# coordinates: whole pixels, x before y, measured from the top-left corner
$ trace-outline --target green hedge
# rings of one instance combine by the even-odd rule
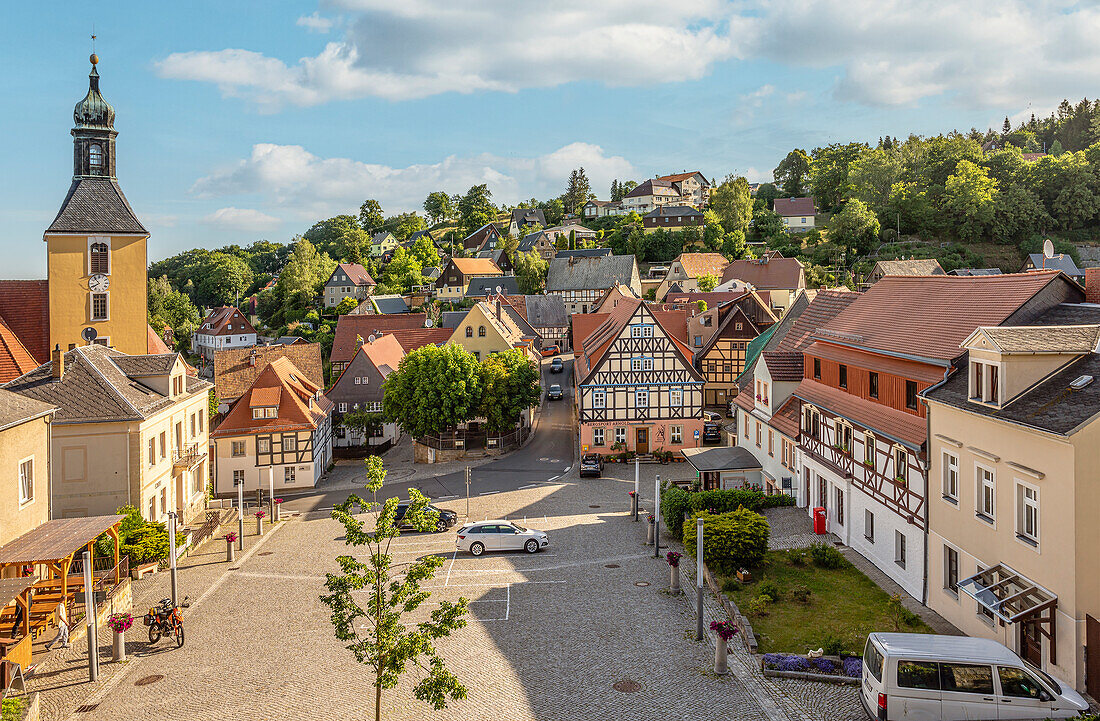
[[[696,547],[696,518],[704,518],[703,550],[705,562],[711,570],[724,575],[734,575],[739,568],[760,564],[767,550],[770,528],[766,517],[742,507],[734,511],[715,515],[704,511],[692,514],[691,520],[683,529],[683,542],[688,553],[695,559]]]
[[[690,492],[678,487],[670,486],[663,491],[661,500],[662,508],[662,518],[668,530],[675,539],[683,539],[683,518],[685,513],[694,513],[704,511],[720,514],[729,512],[742,508],[758,513],[764,509],[794,505],[795,499],[787,494],[767,495],[761,491],[742,490],[742,489]]]

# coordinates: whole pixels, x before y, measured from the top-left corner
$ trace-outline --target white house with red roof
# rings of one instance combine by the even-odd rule
[[[257,342],[257,332],[243,312],[235,306],[224,306],[210,310],[192,336],[192,350],[207,360],[212,360],[217,350],[255,346]]]
[[[784,227],[787,232],[804,232],[814,228],[815,214],[814,198],[810,197],[801,197],[797,198],[779,198],[775,199],[773,208],[783,221]]]
[[[335,307],[348,296],[360,301],[370,295],[376,285],[375,281],[361,264],[351,263],[339,263],[325,284],[323,289],[324,307],[329,308]]]
[[[323,394],[324,389],[314,383],[285,356],[274,360],[263,370],[245,393],[232,405],[210,437],[214,447],[215,495],[234,495],[237,484],[244,483],[245,490],[268,489],[272,482],[276,491],[314,487],[332,458],[332,415],[335,404]]]

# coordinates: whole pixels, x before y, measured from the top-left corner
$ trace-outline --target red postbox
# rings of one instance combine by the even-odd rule
[[[815,534],[819,535],[823,535],[827,533],[827,512],[825,507],[815,507],[813,510],[813,529]]]

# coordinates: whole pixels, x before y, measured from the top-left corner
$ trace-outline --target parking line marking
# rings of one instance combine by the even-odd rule
[[[439,496],[434,499],[435,500],[446,500],[455,498],[459,497],[456,495],[447,495],[443,496]]]
[[[446,588],[479,588],[483,587],[496,588],[501,588],[500,583],[455,583]],[[537,581],[523,580],[525,581],[513,583],[522,583],[522,585],[535,584],[559,584],[566,583],[566,580],[551,580]],[[425,590],[438,590],[446,587],[438,586],[420,586]]]
[[[509,583],[506,588],[507,588],[506,604],[506,608],[504,620],[508,620],[510,612],[510,591],[511,583]]]
[[[457,547],[452,556],[451,562],[448,568],[448,572],[444,586],[446,586],[449,584],[449,580],[457,554]]]
[[[483,492],[479,493],[479,496],[490,495],[500,493],[500,491],[485,491],[487,492]]]
[[[525,485],[520,487],[519,490],[524,490],[532,488],[538,487],[537,483],[533,484],[531,484]]]

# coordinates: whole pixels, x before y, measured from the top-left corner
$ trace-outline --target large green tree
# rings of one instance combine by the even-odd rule
[[[358,219],[360,225],[363,230],[372,234],[382,228],[385,221],[385,218],[380,203],[374,199],[368,199],[363,202],[360,208]]]
[[[847,202],[842,210],[831,218],[828,228],[828,236],[831,241],[861,255],[867,254],[873,247],[879,235],[880,225],[877,217],[861,200],[853,199]]]
[[[311,242],[303,238],[295,244],[294,249],[275,286],[275,298],[278,302],[277,312],[268,324],[275,327],[300,319],[311,309],[324,283],[334,270],[336,263],[327,254],[319,253]]]
[[[163,276],[148,280],[148,322],[159,335],[164,325],[173,329],[177,344],[181,344],[190,339],[194,329],[201,323],[201,314],[189,297],[171,286],[167,276]]]
[[[449,700],[466,699],[467,689],[447,667],[435,644],[466,625],[468,600],[460,597],[457,602],[443,600],[422,620],[413,623],[406,618],[429,601],[431,594],[424,586],[444,563],[440,555],[427,554],[407,563],[397,563],[391,552],[392,541],[401,534],[396,525],[397,498],[388,499],[381,507],[354,494],[332,511],[332,517],[344,527],[345,544],[351,549],[365,549],[365,561],[348,553],[336,557],[341,573],[326,573],[326,591],[319,599],[331,609],[331,621],[337,638],[373,675],[375,721],[382,721],[382,691],[395,689],[411,665],[423,670],[423,676],[413,689],[414,696],[438,710],[445,708]],[[438,512],[429,508],[429,499],[414,488],[409,488],[409,504],[402,520],[418,531],[432,531],[438,521]],[[373,529],[366,525],[373,520]]]
[[[587,202],[591,189],[590,183],[583,167],[571,171],[566,191],[562,197],[564,207],[567,213],[573,214],[578,213],[581,207]]]
[[[451,202],[451,198],[445,191],[436,191],[429,193],[424,202],[423,208],[429,219],[434,224],[438,224],[446,221],[453,217],[455,209]]]
[[[496,213],[496,209],[492,202],[492,195],[486,184],[480,184],[470,188],[458,203],[458,209],[461,226],[466,235],[494,220]]]
[[[537,366],[524,351],[514,349],[491,355],[482,362],[482,395],[480,415],[485,418],[488,430],[499,433],[504,433],[515,428],[523,411],[538,405],[541,399],[541,390],[539,385],[540,373]]]
[[[522,293],[527,294],[540,294],[545,287],[546,278],[548,269],[548,263],[536,250],[525,253],[517,253],[513,264],[517,282]]]
[[[737,177],[730,175],[716,188],[712,190],[710,198],[710,206],[718,215],[726,231],[740,230],[742,233],[746,232],[753,213],[753,201],[747,180],[743,177]]]
[[[343,238],[353,229],[362,230],[357,217],[350,215],[340,215],[317,222],[301,236],[310,242],[318,252],[325,253],[334,258],[340,258],[345,249]]]
[[[399,240],[405,240],[418,231],[426,229],[426,224],[423,217],[414,212],[406,212],[387,218],[382,225],[382,229],[387,230],[392,233]]]
[[[441,267],[441,258],[435,244],[426,235],[422,235],[414,242],[409,249],[410,255],[420,264],[421,268],[434,267]]]
[[[947,178],[944,199],[944,207],[949,215],[954,234],[961,240],[974,241],[985,235],[992,220],[998,191],[997,181],[989,177],[987,170],[968,160],[962,160],[956,164],[955,173]]]
[[[804,150],[794,149],[785,157],[773,171],[773,177],[781,192],[784,197],[802,197],[806,195],[810,169],[810,159]]]
[[[864,143],[835,143],[822,148],[815,148],[812,152],[810,171],[812,193],[815,199],[826,209],[838,208],[849,194],[849,174],[850,164],[857,159],[867,147]]]
[[[885,212],[889,201],[892,186],[900,178],[902,171],[902,164],[897,152],[891,149],[874,148],[863,151],[850,165],[848,183],[852,197],[860,200],[880,216]]]
[[[204,274],[197,279],[197,290],[204,305],[228,305],[238,303],[241,297],[252,283],[253,273],[247,262],[238,257],[220,252],[213,252],[209,257],[203,270]]]
[[[403,247],[398,247],[394,252],[392,259],[383,269],[382,276],[383,283],[390,288],[398,292],[405,293],[415,286],[423,285],[422,266],[416,256]]]
[[[479,363],[473,355],[457,344],[450,343],[442,347],[429,345],[412,351],[401,360],[398,370],[390,374],[384,383],[383,415],[389,421],[398,423],[404,430],[415,437],[437,434],[474,418],[481,407],[482,381]]]

